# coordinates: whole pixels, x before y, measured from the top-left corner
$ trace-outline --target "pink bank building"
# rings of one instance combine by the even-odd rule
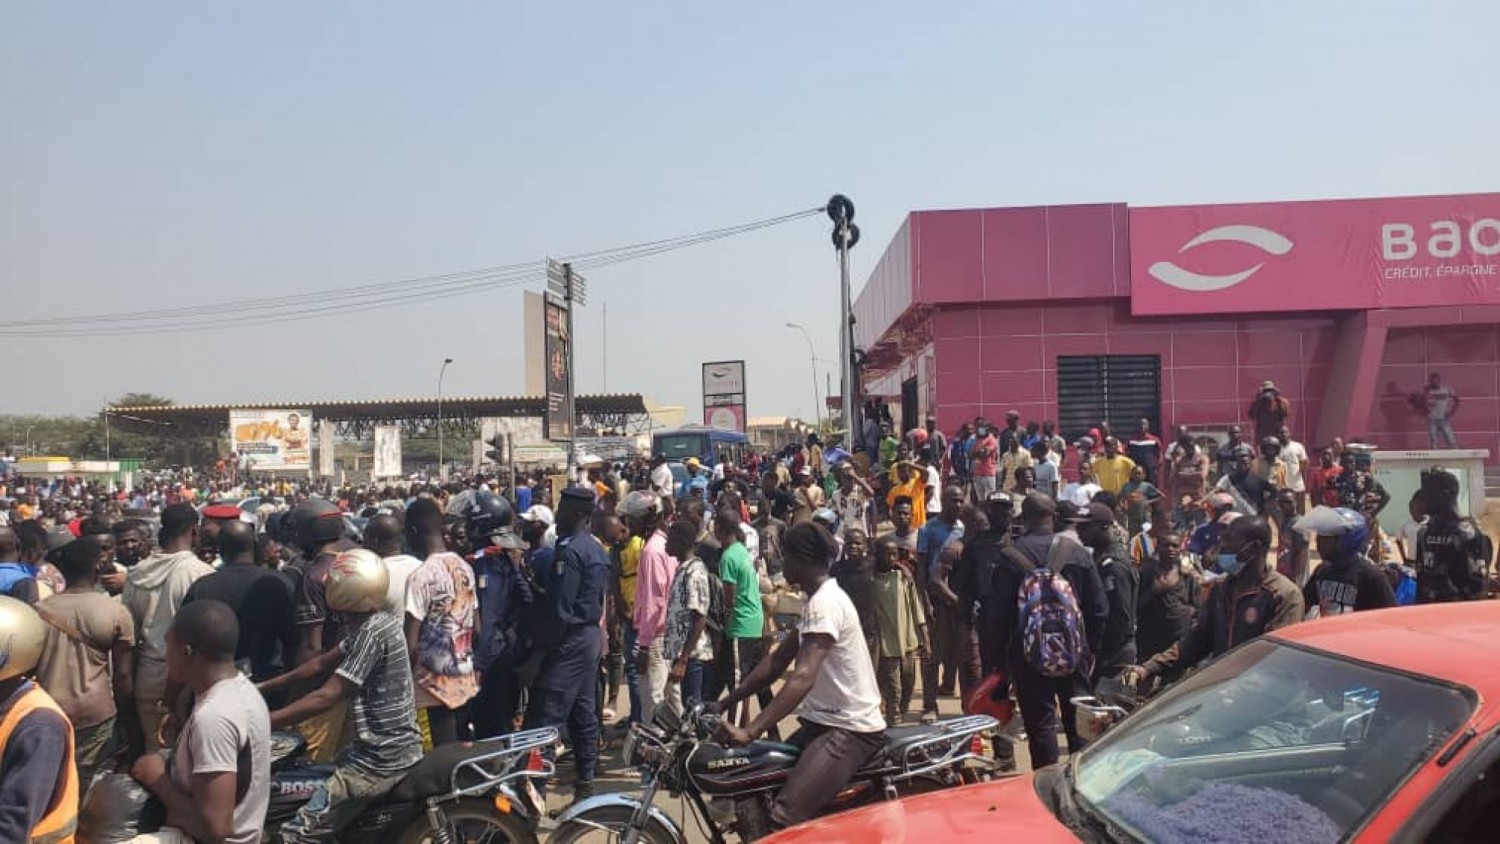
[[[1459,446],[1500,455],[1500,194],[1137,208],[1116,204],[922,211],[908,214],[855,300],[855,345],[867,352],[862,377],[864,396],[884,398],[907,430],[931,412],[945,431],[979,415],[998,421],[1012,408],[1025,420],[1055,420],[1070,440],[1105,418],[1122,433],[1144,416],[1158,433],[1182,423],[1207,432],[1247,423],[1246,408],[1263,382],[1272,381],[1291,400],[1293,436],[1313,447],[1340,435],[1399,450],[1428,448],[1427,418],[1409,400],[1435,370],[1462,398],[1453,422]]]

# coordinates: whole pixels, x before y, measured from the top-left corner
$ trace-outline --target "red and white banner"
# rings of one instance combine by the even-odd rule
[[[1129,209],[1132,313],[1138,315],[1224,314],[1249,312],[1391,308],[1500,303],[1500,194],[1467,195],[1145,208]]]

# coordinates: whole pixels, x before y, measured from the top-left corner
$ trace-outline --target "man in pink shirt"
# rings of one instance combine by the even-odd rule
[[[990,495],[996,491],[999,453],[999,442],[987,420],[980,418],[977,423],[976,438],[972,452],[970,466],[975,496],[974,500],[981,502],[987,501]]]
[[[637,634],[636,653],[631,656],[638,661],[642,684],[640,723],[650,724],[655,708],[665,701],[681,709],[679,686],[668,683],[670,666],[663,660],[662,649],[670,587],[679,562],[666,551],[666,533],[662,525],[662,504],[659,496],[652,492],[638,490],[630,493],[620,507],[620,512],[632,533],[646,538],[637,569],[635,602],[632,621]]]

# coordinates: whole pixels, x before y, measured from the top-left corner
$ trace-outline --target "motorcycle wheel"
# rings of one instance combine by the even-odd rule
[[[633,810],[627,806],[605,806],[585,813],[560,826],[548,837],[548,844],[613,844],[620,841],[633,816]],[[643,844],[678,844],[672,832],[653,818],[648,818],[646,826],[638,839]]]
[[[448,820],[451,839],[455,844],[467,844],[474,842],[521,844],[536,844],[538,839],[530,824],[519,816],[499,813],[490,801],[476,798],[463,798],[444,808],[444,813]],[[399,844],[431,844],[434,840],[433,831],[424,813],[409,825],[399,840]]]

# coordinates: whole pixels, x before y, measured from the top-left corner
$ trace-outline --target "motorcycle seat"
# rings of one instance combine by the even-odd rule
[[[410,770],[390,793],[390,799],[395,802],[417,802],[427,798],[449,793],[453,788],[453,771],[457,766],[470,759],[494,753],[498,748],[493,742],[452,742],[435,748],[430,752]],[[481,781],[473,774],[460,778],[459,787],[476,785]]]
[[[885,733],[885,741],[879,757],[888,760],[900,760],[904,755],[907,748],[920,741],[937,734],[941,730],[937,725],[906,725],[888,728]]]

